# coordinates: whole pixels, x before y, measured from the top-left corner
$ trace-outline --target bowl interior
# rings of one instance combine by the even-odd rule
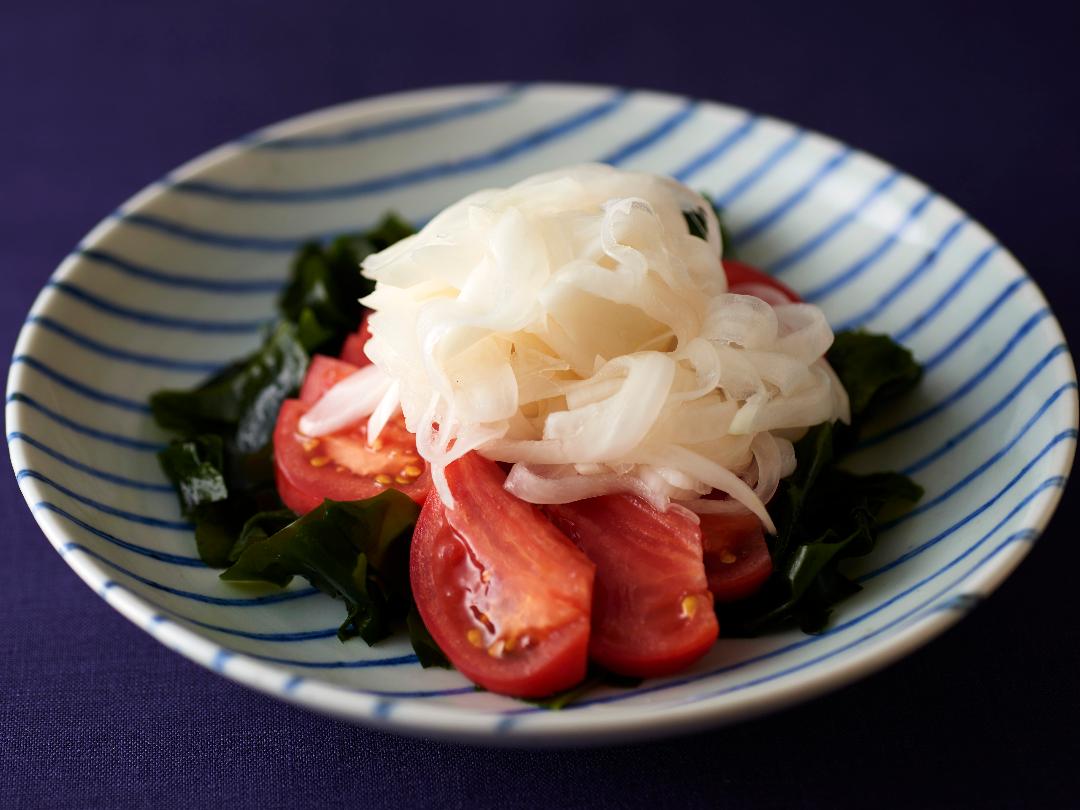
[[[582,741],[662,733],[733,719],[814,694],[891,661],[944,628],[1013,569],[1050,515],[1071,464],[1076,428],[1076,383],[1069,352],[1044,299],[1013,258],[954,205],[890,166],[827,138],[741,110],[669,96],[596,87],[491,85],[410,93],[330,109],[264,131],[205,155],[142,192],[97,227],[61,266],[35,304],[19,340],[9,382],[8,427],[12,459],[26,497],[48,537],[83,578],[119,610],[165,643],[236,680],[321,710],[407,731],[490,741]],[[154,457],[166,437],[148,418],[147,397],[161,387],[186,387],[256,344],[298,244],[364,228],[392,209],[418,224],[464,194],[564,164],[593,160],[673,175],[721,204],[739,256],[775,274],[825,311],[834,327],[888,332],[911,348],[927,369],[920,389],[871,428],[854,467],[908,471],[927,491],[922,503],[887,532],[875,553],[851,566],[865,588],[841,606],[830,629],[819,637],[788,633],[751,640],[724,640],[688,672],[629,690],[602,690],[569,710],[553,713],[475,690],[457,673],[419,668],[404,638],[369,647],[359,640],[341,645],[334,636],[342,606],[297,581],[283,592],[226,585],[197,561],[191,535]]]

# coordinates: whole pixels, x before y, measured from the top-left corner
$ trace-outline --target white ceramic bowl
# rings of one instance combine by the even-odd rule
[[[340,106],[269,128],[198,158],[137,195],[94,229],[60,267],[34,305],[11,366],[7,406],[10,453],[23,492],[45,534],[75,571],[111,605],[166,645],[227,677],[301,705],[371,725],[410,733],[497,744],[576,744],[654,736],[723,723],[802,700],[886,665],[942,631],[1013,569],[1052,514],[1073,459],[1077,419],[1077,380],[1062,334],[1039,291],[1012,257],[951,203],[886,164],[822,136],[734,108],[655,93],[569,85],[487,85],[412,92]],[[476,691],[457,673],[419,668],[404,638],[370,648],[358,639],[342,646],[334,636],[342,606],[297,581],[286,592],[241,590],[223,583],[195,558],[193,540],[153,454],[166,437],[148,418],[147,395],[160,388],[186,386],[255,345],[295,247],[304,239],[363,229],[391,208],[418,222],[478,187],[507,184],[538,171],[587,159],[671,174],[723,204],[740,255],[777,275],[826,312],[834,326],[887,331],[912,348],[928,370],[919,391],[879,424],[854,464],[865,469],[903,469],[927,488],[922,504],[885,535],[875,554],[853,566],[865,589],[840,607],[827,634],[811,637],[792,632],[751,640],[723,640],[688,672],[625,691],[602,691],[559,713]]]

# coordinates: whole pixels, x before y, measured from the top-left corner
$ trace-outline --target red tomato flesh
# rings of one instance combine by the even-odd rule
[[[757,517],[749,513],[732,515],[722,514],[700,515],[700,525],[704,550],[704,561],[709,587],[717,602],[726,603],[744,599],[756,593],[772,573],[772,564],[761,523]]]
[[[380,435],[374,447],[368,447],[366,421],[352,428],[324,437],[308,437],[299,430],[299,421],[309,406],[299,400],[286,400],[279,413],[274,435],[275,474],[279,494],[286,506],[299,513],[306,513],[328,499],[346,501],[370,498],[388,488],[397,489],[422,504],[431,488],[431,478],[426,464],[416,451],[413,436],[406,429],[400,414],[389,422]]]
[[[630,495],[609,495],[545,508],[550,518],[596,564],[590,656],[615,673],[650,678],[677,672],[705,654],[717,639],[718,626],[704,568],[701,533],[691,517],[676,511],[659,512],[642,500]]]
[[[364,348],[371,334],[367,324],[366,315],[357,332],[349,335],[343,345],[340,356],[341,360],[359,367],[367,365],[371,362],[364,352]]]
[[[773,277],[745,263],[729,259],[723,259],[722,263],[727,277],[730,292],[756,295],[755,287],[763,287],[778,292],[792,302],[800,302],[802,298],[789,287]]]
[[[425,504],[414,532],[411,550],[411,583],[416,605],[429,632],[456,668],[472,681],[493,692],[518,697],[543,697],[578,684],[585,676],[588,656],[594,565],[534,507],[504,490],[505,475],[499,466],[473,452],[448,466],[445,472],[455,506],[448,510],[434,489]]]
[[[413,435],[406,429],[403,416],[399,413],[387,423],[372,447],[367,444],[367,420],[330,435],[316,438],[305,435],[299,429],[300,418],[333,385],[357,371],[357,367],[334,358],[317,355],[312,358],[298,400],[286,400],[279,412],[273,438],[276,483],[279,495],[287,507],[303,515],[327,499],[348,501],[369,498],[388,488],[398,489],[422,504],[431,488],[430,471],[417,452]]]

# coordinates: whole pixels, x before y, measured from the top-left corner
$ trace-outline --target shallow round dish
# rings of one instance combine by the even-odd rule
[[[18,342],[9,377],[7,415],[11,458],[24,495],[46,535],[75,571],[106,601],[162,643],[236,681],[304,706],[355,721],[408,733],[495,744],[582,744],[670,734],[731,721],[811,697],[886,665],[937,635],[1001,582],[1027,552],[1059,500],[1076,445],[1076,375],[1063,336],[1043,297],[1012,256],[954,205],[892,167],[825,137],[732,107],[655,93],[570,85],[483,85],[412,92],[340,106],[274,126],[200,157],[140,193],[95,228],[64,262],[38,298]],[[222,582],[196,559],[193,540],[154,456],[167,437],[148,418],[147,397],[158,388],[187,386],[254,346],[299,243],[365,228],[390,208],[419,223],[468,192],[587,159],[667,174],[708,193],[726,210],[735,250],[822,307],[835,327],[885,331],[913,349],[927,369],[922,387],[872,428],[854,464],[862,469],[903,469],[927,489],[922,503],[885,534],[876,553],[852,566],[865,589],[840,606],[827,633],[811,637],[792,632],[751,640],[723,640],[689,671],[628,690],[602,690],[558,713],[477,691],[456,672],[420,669],[403,637],[370,648],[358,639],[342,646],[334,636],[342,606],[297,581],[285,592],[242,590]]]

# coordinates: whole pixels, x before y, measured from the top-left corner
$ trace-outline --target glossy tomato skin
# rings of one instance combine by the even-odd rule
[[[730,259],[723,259],[722,263],[727,277],[729,292],[748,294],[768,299],[771,291],[778,293],[790,302],[796,303],[801,301],[799,295],[786,285],[775,278],[745,263]],[[776,303],[782,303],[781,299],[777,299]]]
[[[718,603],[728,603],[747,598],[757,592],[772,574],[772,564],[761,523],[757,517],[749,513],[700,515],[705,565],[709,587]]]
[[[313,491],[307,491],[294,484],[284,472],[282,465],[275,463],[274,467],[276,488],[279,497],[286,507],[299,514],[305,514],[320,505],[324,498]]]
[[[364,352],[364,348],[371,336],[366,315],[357,332],[349,335],[346,339],[341,350],[340,359],[357,367],[367,366],[371,362]]]
[[[416,605],[432,637],[458,670],[475,683],[491,691],[517,697],[543,697],[574,686],[584,678],[587,666],[594,565],[534,507],[504,490],[505,475],[499,466],[473,452],[448,466],[446,474],[455,505],[449,510],[434,489],[426,502],[415,529],[411,549],[411,584]]]
[[[706,653],[717,639],[719,630],[705,574],[700,530],[690,515],[674,510],[660,513],[643,500],[629,495],[608,495],[545,508],[548,515],[585,553],[596,566],[590,655],[596,662],[617,673],[642,677],[662,676],[679,671]]]

